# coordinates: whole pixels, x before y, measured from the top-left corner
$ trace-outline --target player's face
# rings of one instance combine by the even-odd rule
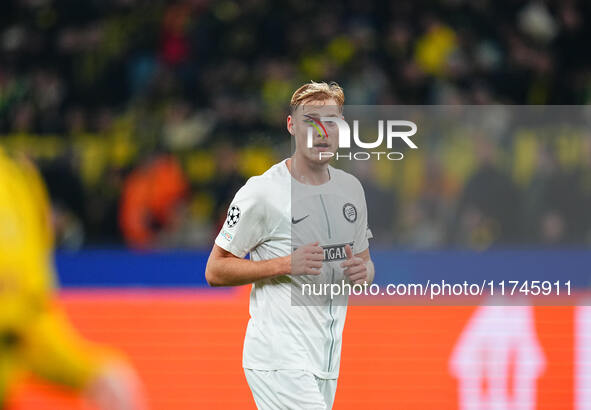
[[[320,118],[325,117],[335,117],[342,118],[341,110],[334,99],[328,99],[321,101],[312,101],[304,103],[295,110],[294,114],[288,117],[288,129],[295,136],[296,142],[296,152],[300,153],[308,160],[318,164],[327,163],[331,160],[332,155],[338,150],[338,128],[335,122],[331,121],[321,121]],[[309,128],[311,131],[312,143],[309,147],[308,138]]]

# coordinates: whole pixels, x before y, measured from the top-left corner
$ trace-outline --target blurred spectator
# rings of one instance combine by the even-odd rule
[[[498,169],[495,148],[489,140],[477,137],[477,145],[476,149],[479,162],[479,167],[466,183],[459,200],[455,225],[456,230],[455,237],[456,243],[478,249],[486,248],[492,244],[505,243],[513,244],[517,242],[521,233],[519,229],[522,210],[519,194],[512,181]]]
[[[46,183],[52,200],[53,222],[57,244],[61,247],[72,250],[77,250],[81,248],[84,243],[85,237],[86,206],[87,202],[85,196],[84,190],[80,180],[74,169],[71,156],[67,157],[62,157],[50,162],[45,163],[41,163],[41,172]]]
[[[226,213],[232,199],[239,188],[243,186],[246,181],[239,169],[239,154],[235,148],[229,143],[224,143],[217,147],[215,154],[216,176],[212,183],[211,190],[214,196],[214,208],[217,213],[215,216],[216,230],[222,225],[226,218]]]
[[[181,214],[178,212],[187,193],[188,185],[178,162],[175,158],[168,156],[159,156],[149,160],[131,173],[126,179],[123,189],[120,208],[119,220],[125,239],[130,246],[140,248],[147,248],[157,246],[165,246],[165,243],[159,243],[159,234],[169,232],[179,228]]]
[[[573,171],[567,172],[561,168],[553,153],[542,147],[539,153],[536,173],[528,190],[526,197],[530,202],[527,214],[531,221],[532,230],[529,239],[540,238],[544,244],[554,245],[580,243],[584,241],[589,219],[585,194],[581,187],[581,175]]]

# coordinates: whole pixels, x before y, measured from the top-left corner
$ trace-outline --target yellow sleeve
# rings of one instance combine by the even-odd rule
[[[72,326],[63,312],[55,307],[40,314],[36,320],[30,325],[24,338],[23,353],[24,363],[28,371],[45,380],[79,390],[84,389],[90,381],[94,379],[107,362],[115,358],[114,353],[84,340]]]
[[[0,286],[0,310],[0,330],[9,329],[19,335],[19,348],[11,351],[12,366],[5,372],[0,372],[0,388],[16,368],[31,372],[45,380],[82,390],[110,359],[115,358],[114,354],[85,341],[72,326],[65,315],[54,303],[53,236],[51,231],[49,199],[41,177],[32,163],[23,158],[15,160],[0,152]]]
[[[52,253],[54,246],[54,236],[51,221],[51,206],[48,192],[41,176],[34,164],[24,157],[21,157],[19,161],[20,169],[29,189],[32,202],[36,205],[37,211],[39,240],[42,247]]]
[[[51,230],[51,210],[47,192],[40,175],[32,164],[23,157],[18,162],[0,153],[0,279],[14,283],[8,295],[13,300],[18,299],[24,310],[35,311],[51,294],[54,287],[53,260],[53,234]],[[27,319],[23,317],[23,322]]]

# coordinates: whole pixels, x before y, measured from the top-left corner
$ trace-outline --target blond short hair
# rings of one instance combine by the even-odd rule
[[[327,82],[316,82],[312,81],[303,85],[296,90],[292,96],[290,104],[290,109],[292,114],[298,106],[310,101],[322,101],[330,99],[334,99],[341,111],[345,100],[343,89],[335,82],[325,83]]]

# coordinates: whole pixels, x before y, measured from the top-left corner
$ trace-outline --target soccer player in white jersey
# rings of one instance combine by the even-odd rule
[[[330,409],[333,405],[339,371],[342,335],[346,313],[346,295],[339,304],[329,296],[322,295],[314,299],[301,298],[304,284],[342,283],[355,284],[371,283],[375,274],[367,242],[371,235],[367,225],[367,212],[363,188],[355,177],[329,165],[330,156],[322,153],[335,153],[338,147],[338,132],[332,121],[321,122],[320,117],[342,117],[344,98],[342,89],[336,84],[310,82],[300,87],[292,96],[290,114],[287,118],[287,129],[295,139],[296,147],[293,156],[273,166],[262,175],[253,177],[238,191],[228,211],[228,215],[211,251],[205,274],[211,286],[231,286],[253,284],[250,299],[250,317],[244,342],[243,368],[258,409]],[[312,126],[312,146],[308,147],[308,130]]]

